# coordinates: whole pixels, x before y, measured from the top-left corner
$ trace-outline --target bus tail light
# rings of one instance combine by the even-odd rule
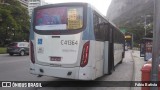
[[[34,64],[35,62],[34,50],[34,46],[31,40],[30,43],[30,58],[32,63]]]
[[[81,61],[80,66],[82,67],[86,66],[88,62],[89,52],[89,46],[90,42],[89,41],[84,44],[81,57]]]

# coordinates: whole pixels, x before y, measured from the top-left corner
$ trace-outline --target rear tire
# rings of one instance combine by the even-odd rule
[[[108,75],[111,75],[112,73],[111,69],[108,73]]]
[[[118,63],[121,64],[122,64],[124,56],[125,53],[123,51],[122,56],[122,60]]]
[[[122,64],[122,60],[123,61],[122,59],[119,63],[120,64]]]
[[[23,51],[20,51],[20,56],[24,56],[25,55],[25,51],[21,50]]]
[[[10,56],[13,56],[13,53],[9,53]]]

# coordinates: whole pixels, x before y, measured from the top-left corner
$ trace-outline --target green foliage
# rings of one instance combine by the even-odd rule
[[[145,36],[145,32],[144,25],[143,24],[135,25],[137,24],[132,25],[132,23],[129,23],[125,25],[121,25],[121,28],[125,28],[127,32],[134,34],[133,35],[134,48],[135,47],[139,46],[137,45],[141,43],[142,38],[146,37]],[[147,33],[151,31],[152,31],[153,27],[153,23],[151,21],[150,26],[149,25],[146,29]],[[135,23],[137,23],[136,21]]]
[[[7,53],[6,50],[6,48],[4,47],[0,47],[0,54],[4,54]]]
[[[4,0],[4,2],[2,3],[0,3],[0,45],[4,46],[6,44],[12,41],[21,41],[25,39],[26,40],[28,40],[29,29],[30,25],[29,18],[30,20],[27,9],[22,6],[21,5],[19,1],[15,0]]]

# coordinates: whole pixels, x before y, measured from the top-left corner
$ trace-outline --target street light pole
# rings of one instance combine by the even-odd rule
[[[151,17],[151,15],[143,15],[145,16],[140,16],[144,18],[144,23],[145,35],[146,37],[146,31],[147,27],[146,29],[147,23],[147,17]]]
[[[158,71],[159,66],[160,54],[160,41],[159,37],[160,33],[160,0],[154,0],[154,18],[153,22],[154,20],[153,24],[154,22],[153,27],[153,49],[152,53],[153,51],[152,56],[153,56],[152,58],[152,62],[151,77],[151,81],[156,81],[157,83],[158,79],[158,73],[159,69]],[[151,87],[151,90],[158,90],[158,86],[156,87]]]
[[[146,14],[144,17],[145,19],[145,23],[144,21],[145,27],[144,25],[145,31],[145,37],[146,35]]]

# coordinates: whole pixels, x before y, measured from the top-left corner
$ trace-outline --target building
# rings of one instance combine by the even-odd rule
[[[27,8],[29,13],[29,16],[31,16],[32,12],[32,10],[36,7],[48,4],[48,3],[45,2],[45,0],[18,0],[21,4],[23,6]]]
[[[34,8],[40,6],[48,4],[43,0],[28,0],[28,6],[29,16],[33,15],[32,14],[32,12]]]
[[[26,8],[28,8],[28,0],[18,0],[21,4],[23,6]]]

